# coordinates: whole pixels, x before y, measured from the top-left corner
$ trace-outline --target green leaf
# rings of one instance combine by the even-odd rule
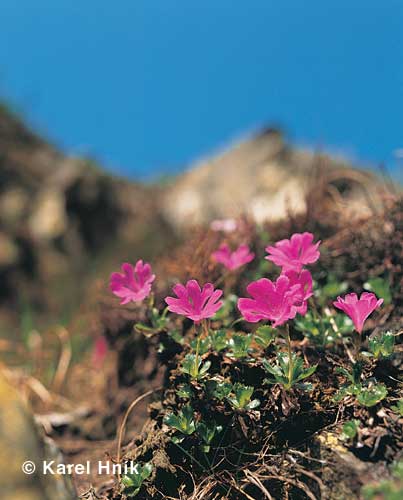
[[[350,317],[345,314],[340,313],[336,313],[332,318],[334,319],[338,332],[343,335],[348,334],[353,332],[355,327]]]
[[[388,280],[381,277],[376,277],[368,280],[364,285],[364,289],[368,291],[372,292],[379,298],[383,298],[385,305],[389,305],[392,301],[392,295],[389,284]]]
[[[368,341],[368,347],[370,352],[376,360],[383,357],[388,357],[392,355],[394,350],[395,340],[394,335],[390,332],[386,332],[378,336],[371,337]]]
[[[211,341],[209,337],[202,339],[193,339],[190,343],[190,345],[195,352],[197,349],[197,344],[199,344],[198,347],[198,354],[201,355],[206,354],[209,350],[211,345]]]
[[[299,374],[295,380],[298,381],[300,381],[310,376],[316,371],[317,365],[314,365],[310,367],[305,369]]]
[[[202,362],[201,358],[193,354],[187,354],[183,360],[181,365],[181,369],[182,373],[188,374],[192,378],[197,378],[199,372],[199,368]]]
[[[181,345],[183,345],[184,341],[184,337],[183,336],[178,329],[176,329],[168,331],[168,335],[177,343]]]
[[[403,399],[399,399],[401,400],[398,400],[396,405],[391,406],[391,409],[395,412],[399,414],[399,415],[403,417]]]
[[[181,364],[181,369],[182,373],[188,374],[191,378],[197,380],[202,378],[206,376],[207,372],[211,365],[211,361],[207,361],[202,365],[202,361],[201,357],[193,354],[187,354]]]
[[[233,387],[233,391],[237,400],[238,401],[241,408],[245,407],[247,403],[249,403],[250,400],[254,390],[255,389],[251,386],[246,386],[242,384],[238,383],[235,383]]]
[[[257,400],[251,401],[251,397],[254,391],[254,388],[250,386],[246,386],[240,383],[235,383],[233,386],[233,390],[234,396],[230,397],[227,397],[228,401],[237,409],[247,409],[249,410],[257,407],[261,402]]]
[[[153,466],[151,462],[150,462],[143,465],[137,464],[133,467],[133,472],[131,472],[122,476],[121,483],[123,486],[123,492],[128,498],[136,496],[139,492],[144,481],[149,478],[153,470]]]
[[[256,399],[255,399],[246,405],[246,409],[248,410],[252,410],[255,409],[260,406],[260,400]]]
[[[211,346],[214,351],[219,352],[226,348],[227,346],[226,330],[218,330],[216,331],[211,332],[210,336],[210,340]]]
[[[330,299],[336,298],[337,296],[342,294],[346,291],[348,287],[348,283],[344,281],[339,282],[333,274],[329,274],[327,279],[327,283],[321,288],[317,288],[315,285],[315,296],[320,298],[322,302],[326,302]]]
[[[191,386],[187,385],[188,384],[184,384],[180,386],[176,392],[176,394],[180,397],[184,399],[191,399],[193,396],[193,392]]]
[[[357,435],[359,427],[360,427],[360,421],[355,419],[344,423],[342,430],[341,439],[343,440],[347,440],[352,439]]]
[[[333,401],[337,403],[342,401],[343,400],[348,396],[352,394],[347,390],[347,387],[342,387],[344,388],[339,389],[333,397]]]
[[[281,366],[277,364],[278,365],[271,365],[268,361],[264,359],[262,362],[263,366],[267,372],[273,376],[275,378],[271,379],[265,379],[264,382],[266,384],[273,384],[278,383],[284,386],[288,385],[288,377],[284,372]]]
[[[202,366],[199,371],[199,378],[202,378],[207,372],[211,366],[211,361],[206,361]]]
[[[229,382],[219,382],[215,380],[208,380],[206,383],[206,389],[210,397],[214,397],[221,401],[227,397],[231,392],[232,388],[232,384]]]
[[[335,370],[335,372],[345,376],[351,383],[354,383],[354,379],[353,374],[349,372],[349,371],[342,367],[337,367]]]
[[[210,445],[212,441],[217,433],[221,432],[222,428],[223,427],[218,425],[214,422],[200,422],[197,427],[197,432],[206,445]]]
[[[354,384],[359,385],[361,382],[362,368],[362,364],[358,361],[354,363],[352,367],[352,376],[351,380]]]
[[[372,483],[365,485],[361,491],[364,500],[401,500],[403,497],[403,461],[401,460],[391,466],[391,478]]]
[[[236,334],[228,341],[228,345],[231,349],[228,356],[238,359],[248,357],[251,351],[250,347],[252,340],[252,335],[248,334]]]
[[[190,435],[194,433],[196,428],[195,421],[194,422],[193,408],[189,405],[187,405],[182,408],[182,410],[176,415],[172,413],[165,416],[163,420],[165,424],[177,430],[186,435]]]
[[[266,348],[274,341],[277,335],[276,329],[267,325],[259,327],[256,331],[255,336],[255,342],[261,347],[265,349]]]
[[[287,353],[281,352],[277,354],[277,365],[271,365],[264,359],[262,363],[266,371],[273,376],[273,379],[265,379],[265,383],[273,384],[278,383],[288,390],[294,385],[313,374],[317,367],[317,365],[308,368],[304,368],[302,359],[293,352],[289,361]],[[290,366],[290,360],[292,365]]]
[[[297,330],[303,333],[304,336],[317,346],[323,348],[334,343],[345,334],[351,333],[354,328],[352,321],[347,315],[337,313],[332,315],[324,314],[320,316],[310,311],[308,311],[306,315],[297,317],[294,324]]]
[[[367,407],[371,407],[377,404],[387,396],[387,391],[386,387],[382,384],[372,384],[367,387],[363,387],[359,394],[357,396],[357,401],[362,405]]]
[[[155,333],[155,332],[154,328],[151,327],[144,324],[144,323],[139,322],[134,325],[134,329],[139,332],[142,333]]]
[[[228,323],[232,318],[232,314],[236,305],[238,298],[235,294],[230,294],[224,298],[223,304],[222,306],[213,317],[213,320],[219,320],[224,321],[224,324],[228,324]]]

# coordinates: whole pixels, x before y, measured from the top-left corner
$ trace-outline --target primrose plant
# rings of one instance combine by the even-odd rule
[[[313,234],[306,232],[295,234],[266,248],[267,267],[279,266],[281,271],[275,280],[261,277],[245,286],[248,296],[239,298],[227,287],[234,275],[256,257],[245,243],[232,251],[228,243],[223,243],[210,257],[226,270],[217,282],[202,285],[193,278],[184,284],[178,283],[173,288],[174,296],[165,297],[166,308],[161,311],[155,306],[151,289],[155,278],[150,265],[140,260],[133,266],[127,263],[122,265],[122,273],[112,273],[109,288],[121,301],[122,305],[141,302],[149,297],[146,323],[136,325],[136,329],[147,335],[166,333],[181,347],[176,352],[175,386],[172,395],[172,409],[165,414],[163,421],[172,435],[172,441],[187,454],[192,447],[202,453],[210,465],[207,455],[223,428],[213,419],[214,411],[224,415],[233,414],[234,422],[259,418],[261,401],[254,396],[257,389],[259,396],[270,390],[267,385],[279,384],[283,391],[310,390],[312,386],[307,379],[312,376],[317,368],[315,364],[309,366],[303,356],[295,351],[290,332],[290,322],[306,338],[297,344],[304,350],[307,343],[318,351],[327,349],[348,334],[353,335],[354,347],[353,354],[345,347],[351,361],[351,369],[341,368],[337,371],[344,379],[334,399],[338,401],[350,400],[366,407],[374,406],[387,396],[386,387],[372,378],[364,378],[364,362],[374,367],[374,361],[393,354],[394,336],[389,332],[368,339],[368,352],[361,353],[362,333],[366,319],[384,302],[371,292],[363,292],[359,298],[355,293],[339,296],[332,304],[345,315],[330,308],[325,302],[346,291],[347,283],[337,284],[333,277],[322,294],[314,294],[312,274],[305,266],[318,262],[320,241],[314,242]],[[151,472],[150,466],[146,464],[132,477],[124,478],[125,494],[135,496]],[[170,313],[179,315],[191,321],[190,342],[179,329],[172,328],[172,317]],[[234,326],[241,321],[257,325],[250,334],[241,331]],[[264,384],[254,388],[248,373],[261,373]],[[353,438],[355,422],[345,426],[346,439]],[[223,278],[225,283],[226,296],[217,286]],[[395,412],[402,414],[402,405],[399,399]],[[210,412],[206,421],[201,402]],[[242,315],[236,318],[236,307]],[[321,300],[313,302],[315,296]]]
[[[335,401],[340,401],[350,396],[355,397],[357,402],[362,405],[368,407],[374,406],[387,396],[387,388],[382,384],[378,384],[376,379],[372,378],[365,380],[362,373],[362,363],[360,359],[361,339],[362,332],[366,320],[373,311],[382,305],[384,299],[377,299],[374,293],[363,292],[359,298],[355,293],[348,294],[343,298],[339,296],[334,303],[335,307],[344,311],[352,320],[357,333],[354,338],[355,340],[355,353],[357,360],[353,363],[351,372],[343,368],[339,368],[338,372],[345,376],[347,382],[342,387],[335,396]],[[383,336],[375,340],[369,342],[371,353],[369,354],[378,358],[382,352],[389,352],[391,347],[392,340],[389,337]]]
[[[194,433],[196,429],[196,424],[194,418],[194,411],[190,404],[188,404],[183,407],[181,411],[176,414],[171,413],[167,414],[164,418],[164,423],[170,427],[175,429],[184,435],[190,435]]]
[[[240,383],[235,383],[232,388],[232,395],[228,396],[227,395],[227,399],[236,410],[242,410],[249,411],[255,409],[260,406],[260,402],[257,398],[252,400],[252,395],[254,391],[254,387],[244,385]]]
[[[320,254],[318,249],[320,242],[313,244],[313,235],[309,233],[293,234],[290,240],[282,240],[275,245],[266,248],[268,254],[267,259],[282,267],[282,272],[275,282],[266,278],[262,278],[248,285],[247,291],[252,298],[239,298],[238,307],[244,319],[249,322],[270,321],[273,329],[285,324],[285,328],[280,331],[284,338],[287,348],[287,353],[281,352],[277,353],[277,364],[271,365],[267,360],[263,360],[263,366],[271,377],[265,380],[269,383],[279,383],[287,390],[314,373],[316,366],[305,368],[301,359],[292,350],[288,321],[295,318],[297,314],[304,316],[307,312],[309,298],[313,295],[313,280],[310,272],[302,267],[306,264],[317,262]]]
[[[354,337],[356,340],[355,344],[356,350],[356,355],[359,355],[361,344],[361,334],[366,320],[371,314],[375,310],[382,305],[384,299],[377,299],[374,293],[363,292],[359,298],[355,293],[348,294],[344,297],[339,296],[335,302],[333,302],[334,307],[341,310],[350,317],[358,334]]]
[[[355,401],[359,404],[366,407],[371,407],[376,405],[387,396],[387,388],[382,384],[378,384],[375,378],[364,379],[362,371],[362,363],[360,361],[353,363],[351,372],[341,367],[337,368],[337,372],[344,376],[346,380],[334,397],[336,403],[349,398],[355,398]]]

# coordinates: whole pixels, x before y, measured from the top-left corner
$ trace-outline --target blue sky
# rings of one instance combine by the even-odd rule
[[[118,173],[144,178],[159,172],[179,171],[193,160],[215,151],[234,139],[267,124],[280,123],[294,142],[343,152],[363,162],[385,162],[391,167],[395,166],[394,151],[403,147],[403,0],[310,0],[202,0],[81,0],[0,0],[0,96],[8,100],[51,140],[69,153],[91,155]]]

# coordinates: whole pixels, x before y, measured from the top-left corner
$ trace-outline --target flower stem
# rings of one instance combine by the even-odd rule
[[[292,379],[293,365],[292,358],[291,343],[289,327],[288,322],[286,325],[286,338],[288,353],[288,380],[287,389],[290,389],[292,384]]]
[[[195,377],[197,377],[198,373],[198,369],[199,351],[200,342],[201,336],[201,334],[200,331],[197,337],[196,351],[195,362]],[[194,327],[195,333],[196,335],[196,325],[194,322]]]
[[[202,321],[202,325],[203,331],[205,335],[205,337],[208,337],[209,333],[209,328],[208,324],[207,319],[205,319]]]
[[[353,337],[354,339],[354,343],[355,359],[358,361],[360,358],[360,353],[362,338],[361,339],[361,334],[357,332],[357,334]]]

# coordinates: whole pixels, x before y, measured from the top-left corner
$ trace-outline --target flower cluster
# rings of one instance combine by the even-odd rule
[[[238,308],[245,319],[250,322],[257,322],[263,319],[271,321],[274,327],[281,325],[295,317],[297,313],[303,315],[307,313],[307,302],[313,293],[313,283],[311,273],[302,267],[309,263],[315,263],[321,254],[318,249],[320,242],[313,244],[313,235],[309,233],[293,234],[289,240],[281,240],[274,246],[270,246],[265,249],[270,254],[265,258],[282,267],[280,277],[274,282],[268,279],[263,278],[248,285],[247,290],[251,298],[241,298],[238,302]]]
[[[293,234],[290,239],[284,239],[266,248],[267,254],[266,259],[281,267],[281,273],[275,281],[265,278],[250,283],[247,287],[248,297],[238,299],[238,308],[245,320],[249,322],[270,321],[273,327],[279,326],[294,318],[297,314],[306,315],[308,300],[313,294],[313,282],[311,274],[304,266],[315,263],[320,257],[319,247],[320,241],[315,243],[313,234],[305,232]],[[165,301],[169,311],[185,316],[197,323],[214,316],[223,304],[221,289],[215,289],[212,283],[205,284],[202,288],[196,280],[192,279],[184,285],[178,284],[172,289],[177,297],[166,297]],[[140,302],[150,295],[155,276],[152,272],[150,264],[138,260],[134,267],[128,263],[122,264],[122,273],[112,273],[110,280],[110,290],[121,299],[122,305],[132,302]],[[365,321],[369,315],[383,303],[383,299],[378,300],[374,293],[363,292],[359,299],[355,293],[348,294],[344,298],[340,297],[333,303],[335,307],[344,311],[352,320],[357,331],[361,334]],[[224,265],[230,272],[252,261],[255,256],[246,245],[241,245],[233,252],[225,242],[211,255],[215,261]]]

